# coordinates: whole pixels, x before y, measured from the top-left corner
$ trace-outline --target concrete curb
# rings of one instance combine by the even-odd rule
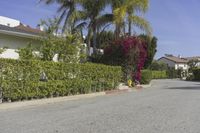
[[[150,84],[145,85],[141,85],[142,88],[148,88],[152,86],[151,82]]]
[[[104,93],[108,95],[115,94],[119,94],[129,92],[131,92],[131,89],[124,89],[120,90],[115,90],[107,91]]]
[[[21,102],[5,103],[0,104],[0,110],[12,109],[17,108],[31,106],[35,106],[49,104],[61,102],[68,101],[83,99],[96,97],[98,96],[102,96],[106,94],[105,92],[98,92],[100,93],[85,94],[81,95],[67,96],[65,97],[51,98],[37,100],[27,101]]]

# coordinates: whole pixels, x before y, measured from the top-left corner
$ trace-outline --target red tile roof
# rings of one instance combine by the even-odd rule
[[[40,34],[44,33],[44,32],[40,30],[35,28],[31,28],[30,26],[25,26],[22,24],[18,25],[20,26],[14,27],[15,29],[23,31],[29,33],[36,34]]]

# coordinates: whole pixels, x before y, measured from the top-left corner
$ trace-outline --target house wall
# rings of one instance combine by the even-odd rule
[[[17,49],[26,47],[31,41],[32,46],[35,47],[39,47],[40,43],[40,42],[33,39],[21,37],[8,35],[2,34],[0,34],[0,48],[4,48],[5,47],[7,48],[6,51],[1,54],[0,53],[0,58],[5,58],[18,59],[19,57],[18,53],[16,51]]]
[[[185,63],[177,63],[175,66],[176,71],[178,69],[188,70],[189,68],[189,66]]]
[[[170,67],[174,67],[176,71],[178,69],[188,70],[189,66],[185,63],[176,63],[172,61],[165,58],[162,58],[158,61],[161,62],[162,62],[166,64]]]

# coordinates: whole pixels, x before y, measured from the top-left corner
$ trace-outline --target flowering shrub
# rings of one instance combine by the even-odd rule
[[[116,41],[112,43],[112,44],[105,48],[104,56],[106,57],[106,59],[104,58],[104,59],[108,64],[115,65],[121,65],[123,68],[125,80],[129,79],[131,78],[132,80],[139,81],[141,80],[141,71],[145,63],[147,56],[147,43],[143,40],[141,38],[134,36],[130,36],[132,37],[126,37]]]

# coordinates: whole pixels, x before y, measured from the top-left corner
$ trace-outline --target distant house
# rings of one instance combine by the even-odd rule
[[[166,64],[170,67],[175,68],[175,70],[181,69],[185,71],[187,71],[189,68],[188,63],[187,65],[188,61],[188,60],[184,58],[178,57],[176,57],[172,55],[167,55],[164,57],[160,57],[162,58],[158,59],[158,61]]]
[[[40,37],[43,32],[39,29],[32,28],[29,26],[22,24],[20,21],[5,17],[0,16],[0,48],[6,48],[6,52],[5,50],[1,55],[0,53],[0,58],[5,58],[18,59],[19,57],[18,53],[16,51],[17,49],[25,47],[31,42],[33,46],[38,47],[40,44],[41,43],[34,38]]]

